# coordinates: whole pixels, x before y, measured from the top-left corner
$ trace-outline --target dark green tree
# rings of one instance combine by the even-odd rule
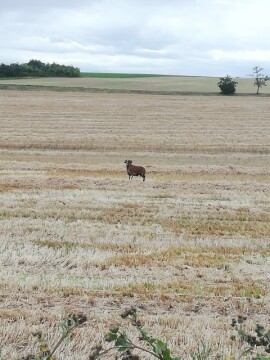
[[[222,93],[226,95],[227,94],[234,94],[236,90],[236,84],[237,86],[238,82],[232,80],[232,78],[228,75],[225,77],[221,77],[220,80],[217,85],[218,85]]]
[[[46,64],[38,60],[32,59],[27,63],[23,64],[13,63],[9,65],[0,64],[0,77],[12,77],[12,78],[29,76],[32,77],[75,77],[80,77],[80,69],[72,66],[67,66],[54,63],[52,64]]]
[[[262,87],[262,86],[266,86],[266,80],[267,82],[270,78],[269,76],[266,76],[261,73],[261,71],[264,69],[257,66],[256,65],[253,69],[253,73],[251,75],[254,79],[254,86],[258,88],[257,89],[256,94],[259,94],[259,92]]]

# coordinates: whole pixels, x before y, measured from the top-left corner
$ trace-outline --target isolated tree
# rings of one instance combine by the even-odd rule
[[[264,69],[257,66],[256,65],[253,69],[253,73],[250,75],[255,79],[254,82],[254,86],[257,87],[257,91],[256,94],[259,94],[259,90],[263,87],[261,86],[266,86],[266,80],[267,82],[270,78],[269,76],[266,76],[261,73],[261,71]]]
[[[236,84],[237,86],[238,82],[232,80],[232,78],[228,75],[225,77],[221,77],[220,80],[217,85],[218,85],[220,89],[223,94],[231,94],[235,93],[236,89]]]

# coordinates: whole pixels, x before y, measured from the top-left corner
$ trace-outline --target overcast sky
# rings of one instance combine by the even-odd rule
[[[153,73],[162,74],[221,76],[228,74],[232,76],[246,76],[252,72],[252,68],[257,65],[264,68],[263,74],[270,75],[270,0],[0,0],[1,17],[0,28],[1,63],[23,63],[35,58],[49,64],[53,62],[79,67],[81,71],[102,72]]]

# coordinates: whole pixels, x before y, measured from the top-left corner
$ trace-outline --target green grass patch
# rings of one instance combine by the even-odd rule
[[[149,74],[137,74],[119,73],[99,73],[85,72],[81,72],[81,77],[100,78],[135,78],[152,77],[156,77],[165,76],[167,75]]]

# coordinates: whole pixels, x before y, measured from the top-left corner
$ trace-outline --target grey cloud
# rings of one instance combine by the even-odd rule
[[[252,68],[252,61],[257,60],[256,64],[264,64],[266,73],[270,73],[270,61],[267,38],[270,28],[267,16],[270,5],[269,0],[257,0],[256,4],[251,0],[134,0],[48,0],[44,1],[24,0],[1,0],[1,15],[0,31],[6,35],[0,38],[2,54],[1,62],[20,62],[35,57],[43,61],[56,61],[81,67],[87,71],[113,71],[150,72],[176,74],[213,75],[239,72],[239,76],[247,73],[244,67]],[[262,10],[260,22],[253,21],[256,7]],[[252,50],[258,54],[258,58],[249,60],[246,54]]]

